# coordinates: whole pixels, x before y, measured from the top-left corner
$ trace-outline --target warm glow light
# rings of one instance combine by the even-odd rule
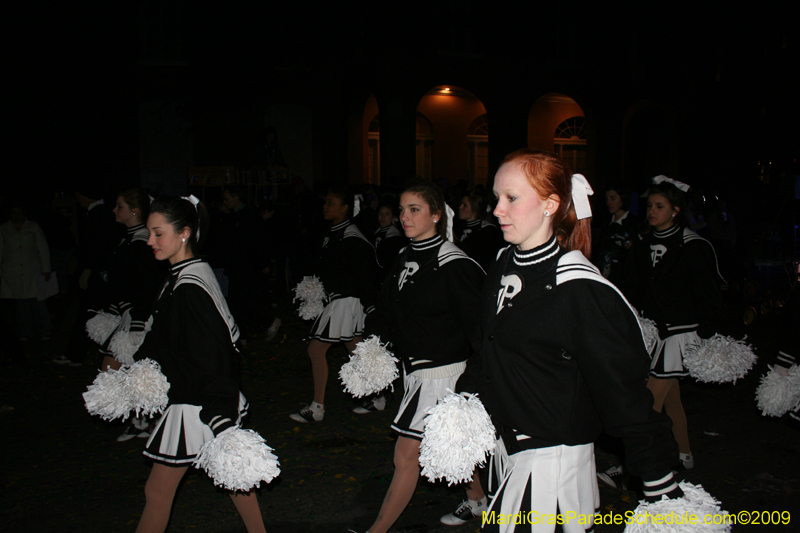
[[[450,88],[448,87],[443,89],[445,90],[443,91],[450,91]]]

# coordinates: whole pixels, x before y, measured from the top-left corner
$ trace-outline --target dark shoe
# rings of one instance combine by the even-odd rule
[[[488,498],[486,497],[478,501],[463,501],[454,512],[445,515],[440,518],[440,522],[445,525],[452,526],[458,526],[464,524],[469,521],[477,519],[482,517],[482,513],[488,509]]]
[[[357,414],[366,414],[371,412],[382,411],[385,409],[387,402],[385,396],[379,394],[379,396],[369,399],[360,406],[355,407],[352,411]]]

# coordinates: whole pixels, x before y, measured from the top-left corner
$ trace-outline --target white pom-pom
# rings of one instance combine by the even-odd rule
[[[344,387],[344,391],[349,393],[358,398],[377,393],[390,386],[399,375],[397,365],[398,359],[394,357],[392,353],[385,348],[388,344],[381,344],[379,337],[373,335],[357,344],[349,360],[341,367],[339,375]]]
[[[321,314],[324,308],[324,302],[327,297],[322,282],[315,276],[305,276],[301,282],[294,288],[295,296],[293,302],[299,299],[301,302],[299,308],[299,316],[305,320],[313,320]]]
[[[428,410],[419,459],[423,475],[432,481],[441,478],[446,479],[449,484],[471,481],[475,466],[484,464],[487,453],[493,455],[496,447],[495,429],[487,412],[476,395],[464,394],[450,394]]]
[[[770,371],[765,375],[761,377],[761,382],[756,392],[757,405],[763,416],[772,416],[779,417],[796,408],[800,405],[800,366],[793,365],[788,370],[781,366],[770,367]]]
[[[666,531],[677,533],[726,532],[732,530],[732,520],[727,511],[721,510],[719,502],[703,489],[701,485],[694,485],[685,481],[678,484],[685,494],[681,498],[669,499],[664,497],[658,502],[650,503],[642,501],[630,517],[626,517],[625,533],[662,533]]]
[[[745,376],[755,363],[757,358],[750,345],[730,337],[716,334],[712,337],[704,340],[699,344],[695,344],[689,347],[683,357],[683,363],[692,376],[700,381],[718,383],[735,382]]]
[[[101,371],[83,395],[86,407],[90,414],[100,416],[106,420],[112,420],[118,418],[127,419],[133,407],[130,396],[125,393],[124,381],[126,376],[124,372],[112,369],[105,372]]]
[[[206,471],[216,485],[234,491],[248,491],[254,487],[259,487],[261,481],[270,482],[280,474],[278,458],[272,453],[273,449],[266,445],[265,440],[255,431],[232,427],[203,444],[199,453],[193,462],[194,465]]]
[[[132,332],[120,330],[115,333],[111,339],[108,349],[114,356],[116,360],[125,365],[132,365],[134,362],[134,355],[143,342],[144,336],[144,332]]]
[[[105,342],[118,326],[121,320],[120,316],[102,311],[98,311],[95,316],[87,320],[85,327],[87,333],[91,340],[101,345]]]
[[[647,351],[650,352],[659,339],[658,329],[655,321],[651,320],[640,315],[639,318],[639,322],[643,335]]]
[[[126,373],[125,384],[126,390],[131,400],[132,407],[137,416],[141,414],[146,416],[163,412],[168,403],[168,393],[170,385],[165,376],[160,370],[160,365],[151,359],[147,358],[135,363],[129,368],[121,369]]]

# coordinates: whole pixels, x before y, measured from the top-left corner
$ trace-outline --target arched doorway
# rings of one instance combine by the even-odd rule
[[[570,97],[557,93],[547,93],[539,98],[533,105],[529,113],[528,124],[528,147],[554,153],[566,161],[576,173],[587,173],[587,148],[588,138],[584,112],[580,106]]]
[[[488,119],[485,108],[480,99],[467,90],[460,87],[448,85],[440,85],[433,88],[422,97],[417,107],[417,173],[422,177],[429,177],[441,182],[446,186],[465,179],[473,187],[476,183],[485,183],[488,172]],[[424,118],[430,128],[430,134],[421,135],[421,127],[426,126],[419,118]]]

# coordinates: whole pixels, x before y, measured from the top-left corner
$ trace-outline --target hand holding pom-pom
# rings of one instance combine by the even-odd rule
[[[358,398],[377,393],[389,386],[399,375],[397,365],[398,359],[394,357],[392,353],[386,349],[387,344],[381,344],[379,337],[373,335],[365,340],[358,343],[349,361],[340,368],[340,377],[344,387],[344,391],[349,393]]]
[[[132,332],[119,330],[113,336],[109,344],[109,350],[114,356],[116,360],[125,365],[132,365],[134,362],[134,355],[138,350],[144,340],[145,332],[139,331]]]
[[[99,372],[94,381],[83,395],[86,407],[91,415],[97,415],[106,420],[112,420],[119,418],[126,420],[133,407],[130,396],[126,394],[124,385],[125,373],[121,371],[110,369],[104,372]]]
[[[428,410],[419,459],[423,475],[433,482],[440,477],[446,479],[449,484],[471,481],[475,466],[484,464],[487,453],[493,454],[496,447],[495,429],[487,412],[476,395],[464,394],[450,394]]]
[[[121,321],[121,317],[104,311],[98,311],[95,316],[86,321],[85,328],[90,339],[98,344],[102,345],[114,331]]]
[[[127,372],[126,383],[127,393],[130,397],[133,408],[137,416],[141,414],[146,416],[163,412],[168,403],[168,393],[170,386],[165,376],[160,370],[160,365],[151,359],[144,359],[135,363],[128,369],[123,369]]]
[[[664,497],[659,501],[653,503],[641,502],[626,522],[625,533],[660,533],[666,531],[677,533],[726,532],[731,530],[732,521],[726,511],[720,509],[720,503],[700,486],[682,481],[679,485],[685,495],[679,498],[669,499]],[[698,516],[696,523],[692,524],[686,517]],[[655,519],[660,514],[659,520]]]
[[[234,491],[247,491],[260,486],[261,481],[270,482],[280,474],[278,458],[272,453],[273,449],[266,445],[265,440],[255,431],[231,427],[205,443],[192,464],[206,471],[216,485]]]
[[[123,366],[120,370],[109,369],[99,374],[83,395],[87,409],[91,415],[98,415],[107,420],[119,418],[125,421],[133,410],[137,414],[149,415],[162,412],[168,404],[167,392],[170,386],[157,363],[149,359],[145,359],[127,367]]]
[[[659,339],[658,328],[656,322],[643,316],[639,316],[639,323],[641,328],[647,351],[649,352]]]
[[[327,295],[321,282],[316,276],[305,276],[301,282],[294,288],[295,296],[293,303],[298,299],[301,301],[298,312],[300,317],[305,320],[312,320],[318,317],[322,312],[324,308],[323,302],[327,299]]]
[[[753,366],[757,358],[750,345],[727,336],[716,334],[714,336],[688,348],[683,359],[684,365],[694,378],[704,382],[722,383],[733,382],[744,377]]]
[[[761,377],[761,382],[756,392],[757,405],[763,416],[772,416],[779,417],[796,408],[800,405],[800,366],[794,364],[788,369],[776,364],[768,373]]]

